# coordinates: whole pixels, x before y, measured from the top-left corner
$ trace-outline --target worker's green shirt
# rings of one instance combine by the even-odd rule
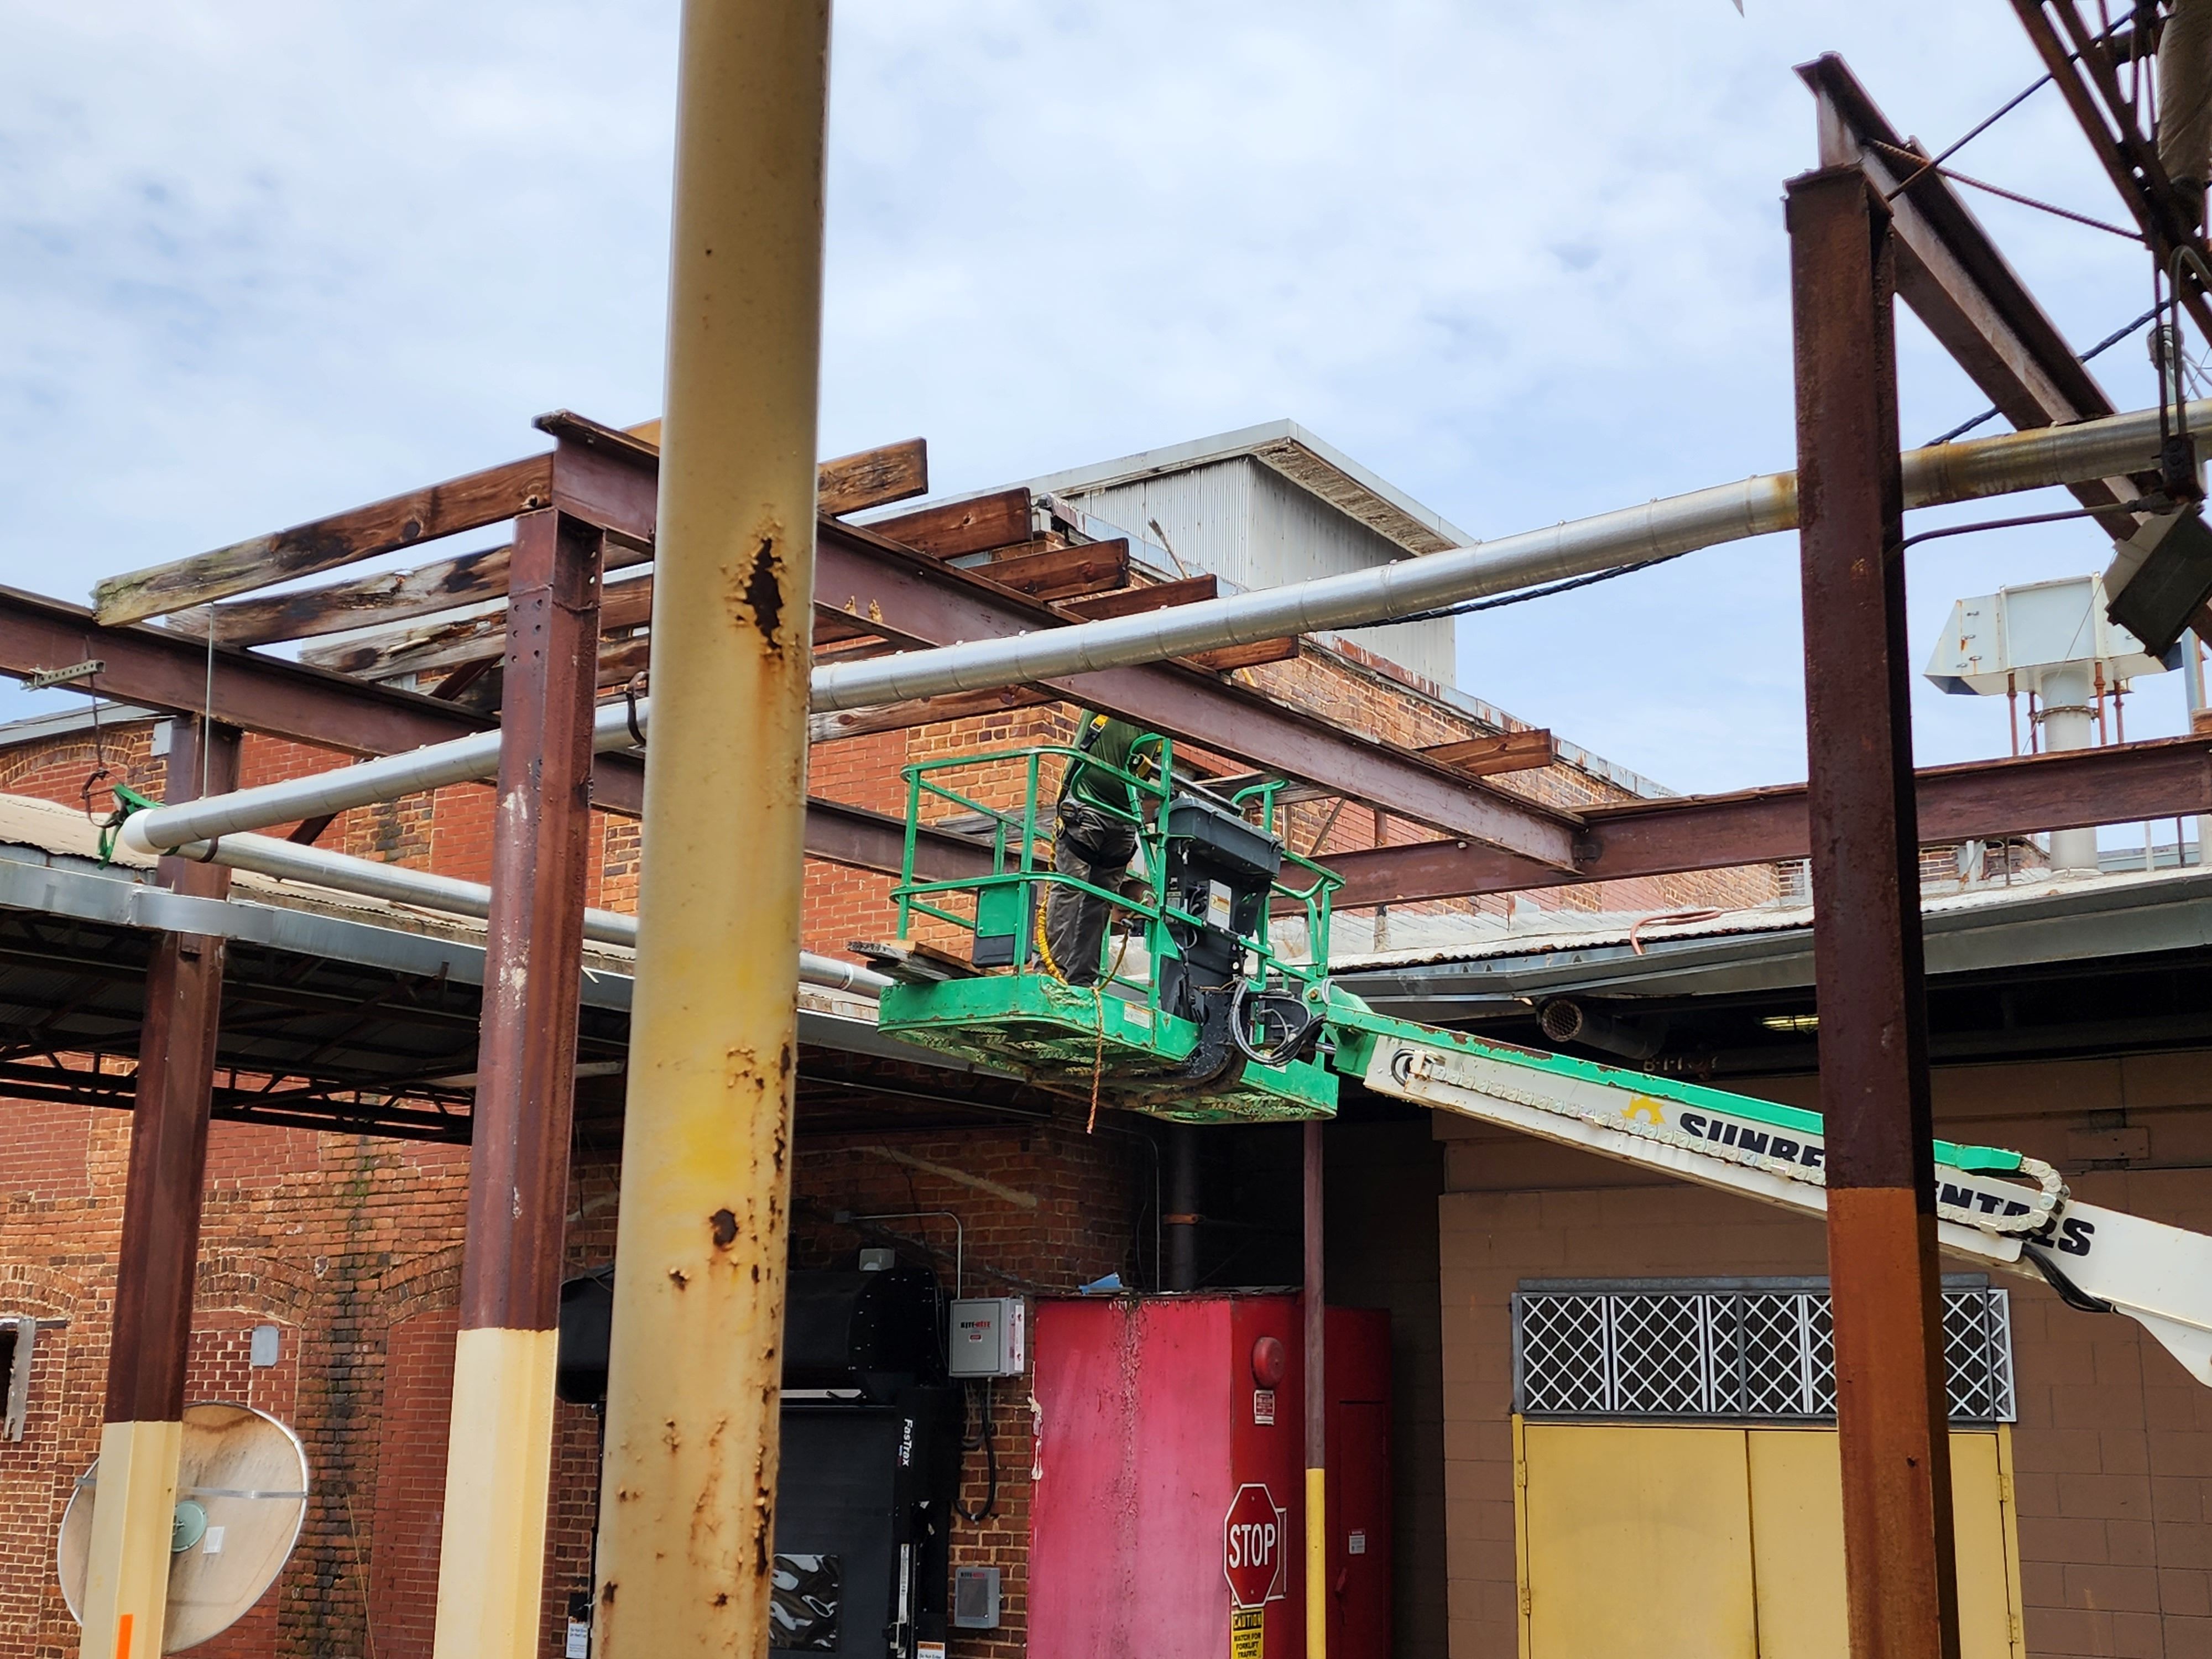
[[[1105,769],[1105,766],[1128,772],[1133,746],[1146,735],[1140,728],[1117,719],[1100,717],[1085,711],[1079,725],[1079,738],[1095,721],[1102,721],[1085,753],[1104,765],[1090,765],[1085,759],[1072,759],[1060,796],[1062,800],[1072,799],[1114,813],[1133,817],[1136,807],[1133,787]]]

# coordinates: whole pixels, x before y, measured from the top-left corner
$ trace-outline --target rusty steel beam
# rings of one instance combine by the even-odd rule
[[[1535,884],[1547,873],[1573,871],[1577,820],[1455,774],[1450,767],[1375,742],[1322,719],[1192,669],[1158,663],[1041,682],[1065,699],[1111,713],[1188,743],[1382,808],[1394,815],[1504,849]],[[815,589],[819,603],[884,620],[905,633],[943,645],[1065,624],[1051,610],[854,526],[824,522],[819,538]]]
[[[2109,47],[2112,35],[2090,25],[2072,0],[2013,0],[2014,11],[2106,172],[2139,227],[2160,270],[2171,270],[2177,251],[2190,246],[2203,258],[2209,252],[2191,210],[2183,205],[2159,157],[2155,143],[2120,88]],[[2180,297],[2200,329],[2212,336],[2212,310],[2200,274],[2183,269]]]
[[[99,659],[104,668],[85,684],[96,694],[175,713],[198,713],[210,698],[215,719],[247,730],[360,756],[388,754],[471,734],[496,723],[488,717],[417,694],[387,689],[220,645],[214,650],[212,685],[206,643],[163,629],[142,626],[105,627],[84,607],[10,588],[0,588],[0,673],[21,678],[88,659]]]
[[[1918,831],[1923,845],[2212,812],[2212,738],[2193,736],[1924,769],[1915,774]],[[1625,879],[1805,858],[1811,846],[1805,784],[1796,783],[1718,795],[1677,797],[1583,807],[1583,862],[1575,875],[1541,884]],[[1332,853],[1327,861],[1346,882],[1336,902],[1342,907],[1470,896],[1526,888],[1525,872],[1479,844],[1434,841]]]
[[[810,859],[893,876],[900,874],[906,827],[903,818],[814,797],[808,805],[806,853]],[[990,848],[963,837],[922,826],[917,829],[916,872],[926,879],[956,880],[992,873],[993,865]]]
[[[1847,1626],[1853,1659],[1959,1659],[1959,1641],[1917,860],[1893,332],[1895,257],[1888,211],[1858,167],[1838,167],[1801,176],[1788,185],[1798,439],[1800,518],[1820,1107],[1826,1133],[1827,1224],[1842,1484]]]
[[[171,1527],[202,1211],[225,942],[220,938],[164,933],[154,944],[148,969],[106,1385],[100,1467],[83,1615],[87,1652],[160,1654],[168,1584]],[[240,737],[235,728],[180,721],[168,760],[167,792],[177,799],[236,787]],[[228,891],[228,870],[168,856],[160,861],[156,878],[180,894],[220,899]]]
[[[542,1574],[587,872],[602,532],[548,509],[517,520],[504,655],[501,739],[480,1033],[436,1616],[436,1651],[442,1655],[493,1655],[518,1628],[535,1637]]]
[[[452,703],[219,645],[214,653],[211,706],[217,721],[242,730],[363,757],[398,753],[490,729],[497,720]],[[101,696],[182,716],[198,713],[210,693],[205,641],[148,626],[102,627],[86,607],[0,586],[0,673],[20,678],[91,658],[105,664],[90,687]],[[893,875],[899,872],[902,829],[896,819],[866,826],[858,810],[817,799],[809,804],[809,856]],[[592,805],[613,814],[635,817],[642,808],[642,768],[633,757],[603,753],[592,763]],[[975,849],[956,837],[923,831],[919,851],[928,874],[939,879],[977,871]]]
[[[2006,419],[2021,430],[2095,418],[2116,413],[2110,399],[1942,174],[1915,158],[1919,153],[1893,128],[1839,55],[1828,54],[1796,70],[1818,100],[1820,160],[1824,167],[1857,167],[1890,203],[1896,246],[1898,292]],[[2098,520],[2118,540],[2133,534],[2140,520],[2123,507],[2142,492],[2134,480],[2120,477],[2069,486],[2084,507],[2114,508]]]

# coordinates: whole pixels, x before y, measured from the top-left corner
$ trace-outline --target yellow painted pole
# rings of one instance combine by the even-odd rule
[[[1328,1413],[1325,1361],[1326,1304],[1324,1281],[1323,1121],[1311,1118],[1303,1124],[1304,1338],[1304,1659],[1325,1659],[1328,1632],[1328,1538],[1326,1496],[1326,1437]]]
[[[665,416],[662,437],[641,912],[621,1187],[594,1644],[600,1659],[763,1655],[768,1643],[796,1016],[815,504],[828,16],[827,0],[685,0],[682,17]]]

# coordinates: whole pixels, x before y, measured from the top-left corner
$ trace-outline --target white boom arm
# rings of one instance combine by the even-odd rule
[[[1811,1213],[1825,1213],[1824,1146],[1818,1115],[1749,1097],[1371,1017],[1343,1021],[1346,1059],[1373,1091],[1463,1115]],[[1937,1143],[1936,1175],[1939,1243],[1946,1249],[2026,1277],[2046,1279],[2072,1305],[2123,1313],[2142,1323],[2198,1381],[2212,1386],[2212,1238],[2074,1200],[2051,1166],[2014,1152]]]

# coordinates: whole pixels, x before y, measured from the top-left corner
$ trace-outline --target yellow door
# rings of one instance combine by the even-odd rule
[[[1758,1429],[1748,1432],[1753,1568],[1761,1659],[1847,1659],[1838,1437],[1832,1430]],[[1954,1521],[1960,1616],[1961,1659],[2010,1659],[2020,1651],[2014,1634],[2019,1592],[2001,1431],[1954,1431],[1951,1437]]]
[[[1526,1659],[1846,1659],[1838,1453],[1834,1431],[1516,1423],[1523,1651]],[[2010,1500],[2008,1433],[1958,1431],[1951,1437],[1962,1659],[2025,1659],[2019,1628],[2018,1553]]]
[[[1531,1424],[1521,1428],[1524,1651],[1529,1659],[1757,1659],[1745,1431],[1736,1429]]]

